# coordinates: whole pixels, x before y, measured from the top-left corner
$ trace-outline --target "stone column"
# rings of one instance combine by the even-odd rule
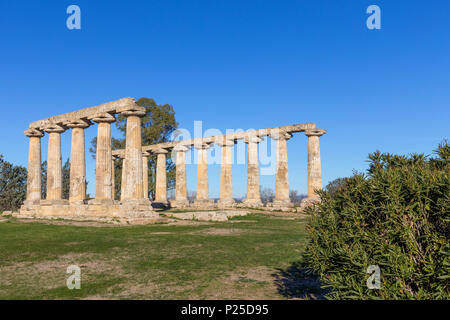
[[[154,202],[161,204],[166,205],[168,204],[167,199],[167,187],[166,164],[166,155],[168,151],[164,149],[159,149],[151,151],[157,155],[156,176],[156,187],[155,198]]]
[[[117,156],[112,156],[111,162],[112,170],[112,199],[115,200],[116,196],[116,192],[115,185],[116,181],[115,176],[115,163],[118,158]]]
[[[40,204],[41,196],[41,137],[43,137],[43,132],[37,129],[30,128],[24,131],[25,135],[30,138],[29,143],[28,165],[27,188],[27,192],[26,199],[24,203],[25,206],[38,205]]]
[[[234,202],[233,196],[232,173],[232,148],[236,142],[233,140],[229,140],[223,139],[225,140],[216,143],[222,147],[222,152],[220,184],[220,199],[218,205],[222,207],[229,207],[233,206]]]
[[[315,192],[315,190],[319,190],[322,188],[321,175],[321,165],[320,152],[319,137],[326,133],[326,131],[322,129],[309,129],[305,131],[305,134],[308,138],[308,173],[307,175],[308,199],[314,199],[319,197]]]
[[[185,207],[189,205],[189,202],[187,198],[186,175],[186,152],[190,149],[183,145],[179,144],[174,147],[172,151],[175,155],[176,171],[176,184],[175,197],[175,201],[171,201],[171,207]]]
[[[123,201],[124,193],[124,188],[125,184],[124,182],[126,178],[126,160],[124,155],[119,156],[119,157],[122,161],[121,181],[121,187],[120,196],[120,200]]]
[[[71,151],[70,170],[70,181],[69,202],[72,204],[83,204],[86,197],[86,180],[85,157],[85,136],[84,129],[91,125],[90,121],[79,120],[68,122],[64,125],[72,129]]]
[[[62,170],[61,147],[61,133],[65,131],[64,127],[56,124],[52,124],[44,128],[45,132],[49,133],[49,137],[47,171],[47,197],[45,203],[62,203]]]
[[[149,198],[148,179],[148,158],[150,155],[151,154],[147,152],[143,152],[142,155],[143,176],[143,195],[144,199],[148,199]]]
[[[113,200],[112,183],[112,168],[111,131],[111,123],[115,121],[115,117],[108,113],[96,114],[91,120],[98,123],[97,146],[96,153],[96,174],[95,197],[91,204],[112,204]]]
[[[292,206],[289,196],[288,164],[287,149],[287,145],[286,141],[292,137],[292,135],[282,131],[278,130],[270,134],[272,139],[276,140],[276,174],[275,197],[273,205],[279,207],[288,207]]]
[[[138,204],[149,204],[149,200],[143,198],[143,179],[142,156],[142,144],[141,121],[141,117],[146,116],[145,108],[141,108],[136,106],[135,109],[122,111],[121,114],[127,117],[126,132],[125,165],[124,163],[125,174],[123,176],[125,179],[121,182],[124,183],[123,190],[123,201],[126,201]]]
[[[258,149],[258,144],[263,140],[256,136],[249,136],[244,139],[244,141],[247,145],[247,196],[244,202],[244,206],[255,207],[262,207],[263,205],[260,196],[259,168]]]
[[[196,199],[194,203],[195,206],[212,206],[214,203],[214,201],[209,199],[208,173],[207,150],[210,146],[210,144],[205,143],[198,145],[193,145],[198,151],[197,177],[197,194]]]

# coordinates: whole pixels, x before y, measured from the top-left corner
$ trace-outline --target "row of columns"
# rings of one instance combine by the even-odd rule
[[[59,124],[50,124],[42,130],[31,128],[25,131],[25,135],[30,138],[29,147],[27,190],[27,198],[25,204],[33,205],[58,202],[62,200],[62,170],[61,147],[61,134],[69,128],[72,129],[69,203],[76,204],[85,203],[86,197],[85,135],[83,130],[92,125],[91,121],[98,124],[96,156],[96,173],[95,198],[92,203],[95,204],[112,203],[115,196],[114,191],[114,164],[112,160],[111,137],[111,124],[116,120],[113,114],[107,113],[99,113],[87,119],[80,119]],[[136,110],[129,110],[121,112],[127,119],[125,168],[122,183],[122,199],[126,201],[143,200],[148,192],[148,184],[144,188],[143,177],[143,163],[140,118],[145,115],[145,110],[138,109]],[[47,181],[47,196],[45,200],[41,199],[41,139],[45,132],[49,133],[48,148]]]
[[[111,148],[111,124],[116,120],[112,114],[102,113],[91,118],[68,122],[63,125],[51,124],[43,130],[49,134],[47,186],[47,201],[57,201],[62,199],[61,133],[68,128],[72,128],[72,135],[69,202],[74,203],[84,203],[86,196],[85,140],[84,129],[91,125],[91,120],[98,124],[96,163],[96,182],[94,203],[112,203],[115,197],[114,186],[114,161]],[[148,158],[151,154],[142,150],[140,118],[146,114],[143,110],[131,110],[122,112],[127,118],[125,156],[123,160],[121,192],[121,201],[148,199]],[[293,136],[286,132],[276,132],[269,136],[276,141],[276,163],[275,194],[274,205],[290,205],[289,195],[287,141]],[[29,150],[27,200],[28,204],[37,204],[41,199],[41,139],[44,133],[37,129],[28,129],[25,133],[30,139]],[[244,203],[250,206],[261,206],[258,157],[258,144],[263,140],[257,136],[248,136],[243,140],[247,145],[247,196]],[[320,129],[309,129],[304,132],[308,139],[308,198],[316,197],[315,190],[321,188],[321,169],[319,137],[326,132]],[[220,175],[220,205],[228,206],[233,204],[232,187],[232,148],[236,142],[225,138],[221,141],[215,143],[222,147],[222,161]],[[186,153],[190,148],[179,143],[171,152],[175,152],[176,170],[175,206],[188,205],[186,182]],[[198,151],[197,184],[197,194],[196,203],[201,204],[213,203],[209,198],[207,150],[211,145],[209,142],[194,146]],[[168,204],[167,193],[166,160],[168,149],[157,149],[150,152],[157,154],[155,203]]]
[[[287,146],[287,142],[293,135],[286,132],[277,132],[269,136],[276,141],[276,163],[275,194],[274,205],[286,206],[290,204],[289,190]],[[243,204],[256,207],[263,206],[260,195],[258,149],[258,144],[263,140],[257,136],[245,137],[244,142],[248,145],[247,150],[247,196]],[[319,137],[326,132],[320,129],[309,129],[304,132],[308,139],[308,199],[317,197],[315,190],[321,189],[321,167]],[[228,206],[233,204],[232,187],[232,149],[236,141],[224,139],[224,141],[214,142],[222,147],[222,159],[220,175],[220,196],[219,205]],[[208,175],[207,150],[212,144],[205,143],[193,146],[198,150],[197,175],[197,192],[196,203],[201,205],[213,202],[209,199],[208,188]],[[185,152],[189,150],[186,146],[178,145],[173,150],[176,154],[176,172],[175,205],[185,205],[187,201]],[[167,202],[166,195],[166,156],[157,149],[158,156],[157,161],[156,186],[155,202]]]

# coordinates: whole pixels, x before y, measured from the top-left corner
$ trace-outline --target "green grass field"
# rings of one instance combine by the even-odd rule
[[[104,224],[83,223],[20,221],[9,217],[0,222],[0,299],[265,299],[318,298],[321,294],[317,280],[306,275],[298,266],[306,242],[305,227],[308,218],[255,213],[244,217],[236,217],[227,222],[206,222],[182,221],[178,223],[134,226],[120,226]],[[81,290],[69,290],[66,286],[66,268],[70,265],[78,265],[81,269]]]

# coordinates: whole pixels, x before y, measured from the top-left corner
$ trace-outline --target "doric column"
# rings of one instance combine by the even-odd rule
[[[210,144],[204,143],[203,144],[195,145],[194,146],[198,151],[197,178],[197,195],[194,204],[203,206],[206,205],[212,205],[214,201],[209,199],[208,173],[207,150],[210,146]]]
[[[154,202],[162,204],[167,204],[167,187],[166,164],[166,155],[168,151],[164,149],[159,149],[151,151],[156,154],[157,154],[156,175],[155,198]]]
[[[244,141],[247,145],[247,196],[244,202],[245,206],[256,207],[262,207],[263,205],[260,196],[259,170],[258,148],[258,144],[263,140],[256,136],[249,136],[244,139]]]
[[[176,184],[175,197],[175,201],[171,201],[171,207],[184,207],[189,205],[189,202],[187,198],[186,175],[186,152],[190,149],[183,145],[179,144],[174,147],[172,151],[175,155],[176,171]]]
[[[121,187],[120,194],[120,200],[123,201],[124,193],[124,188],[125,184],[124,182],[126,178],[126,160],[124,155],[119,156],[119,157],[122,161],[121,179],[121,184],[120,182]]]
[[[321,174],[321,167],[320,150],[319,137],[326,133],[326,131],[322,129],[309,129],[305,131],[305,134],[308,138],[308,171],[307,176],[308,198],[312,199],[318,197],[314,190],[322,189]]]
[[[72,129],[71,151],[70,170],[70,181],[69,202],[82,204],[86,198],[86,180],[85,157],[85,136],[84,129],[92,125],[88,120],[78,120],[65,123],[66,126]]]
[[[24,131],[25,135],[30,138],[29,143],[28,166],[27,186],[27,190],[26,201],[23,203],[27,206],[34,205],[39,205],[41,198],[41,138],[44,135],[42,131],[35,129],[31,128]]]
[[[143,196],[146,200],[147,199],[149,198],[148,179],[148,158],[150,155],[151,154],[147,152],[143,152],[142,155],[143,176]]]
[[[108,113],[101,113],[103,114],[98,114],[91,118],[94,122],[98,123],[97,145],[96,154],[96,175],[95,196],[95,200],[93,203],[99,202],[106,203],[112,203],[113,198],[112,185],[112,168],[111,131],[111,123],[115,121],[115,117]]]
[[[114,156],[113,154],[111,161],[112,171],[112,199],[115,200],[116,196],[116,192],[115,185],[116,181],[115,176],[115,163],[118,158],[118,156]]]
[[[273,205],[278,206],[287,207],[292,205],[290,201],[289,194],[288,166],[287,147],[286,141],[292,137],[292,135],[288,133],[279,130],[271,133],[270,137],[276,141],[276,160],[275,197]]]
[[[131,201],[144,203],[144,200],[149,201],[143,197],[143,179],[142,156],[142,144],[141,121],[141,117],[146,116],[145,108],[136,106],[131,110],[125,110],[120,113],[127,118],[126,131],[125,165],[124,163],[125,174],[123,176],[125,179],[121,182],[124,183],[123,190],[123,201]]]
[[[222,141],[215,142],[222,147],[222,153],[220,183],[220,195],[219,206],[223,207],[232,206],[234,203],[233,195],[232,174],[232,148],[236,142],[233,140],[227,140],[225,137]]]
[[[44,129],[45,132],[49,133],[48,157],[47,170],[47,196],[46,200],[53,201],[58,201],[58,202],[62,200],[62,170],[61,147],[61,133],[65,131],[65,127],[55,124],[51,124]]]

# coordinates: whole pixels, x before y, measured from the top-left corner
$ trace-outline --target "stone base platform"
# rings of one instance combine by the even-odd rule
[[[189,207],[193,208],[204,209],[214,208],[218,205],[213,201],[215,200],[196,200],[192,203],[190,203]]]
[[[51,204],[47,199],[40,204],[24,204],[18,212],[13,214],[14,217],[23,218],[46,219],[58,219],[77,220],[81,221],[86,220],[92,220],[104,222],[109,222],[131,224],[137,224],[158,223],[167,221],[167,218],[161,217],[158,213],[153,211],[149,201],[126,201],[122,202],[116,201],[111,201],[107,203],[104,201],[88,201],[88,203],[70,203],[67,201],[60,201]]]
[[[171,199],[170,204],[170,208],[182,209],[197,210],[195,209],[205,210],[210,209],[225,210],[229,209],[230,210],[241,208],[245,210],[246,209],[253,209],[269,211],[297,212],[297,208],[291,203],[287,201],[282,201],[267,203],[265,206],[262,202],[250,201],[236,202],[224,201],[220,201],[214,202],[213,200],[205,201],[194,201],[193,203],[189,203],[189,201],[185,201],[179,202]],[[303,209],[303,203],[302,206]]]
[[[294,209],[294,205],[288,200],[279,200],[275,199],[274,201],[266,204],[267,211],[268,210],[273,211],[278,210],[276,211],[281,211],[286,212],[295,210]]]

